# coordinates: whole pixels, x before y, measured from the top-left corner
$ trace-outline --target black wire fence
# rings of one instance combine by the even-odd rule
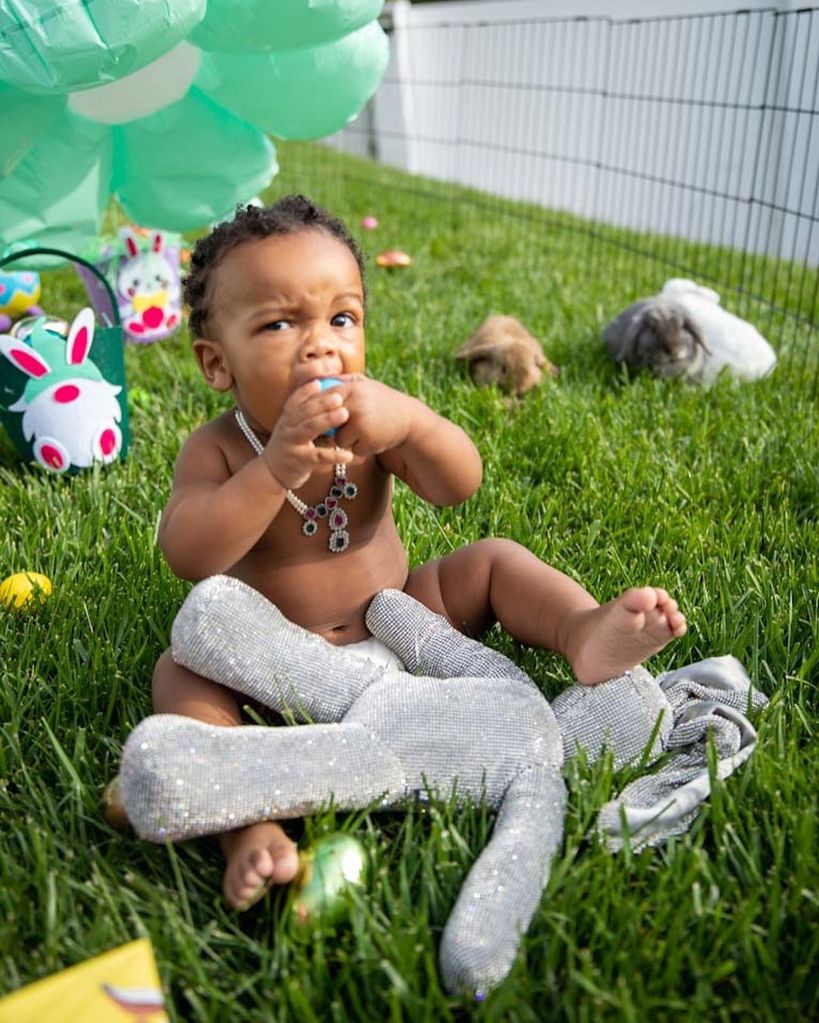
[[[469,187],[449,190],[451,203],[475,203],[529,240],[542,224],[584,235],[590,275],[615,275],[622,288],[623,307],[636,297],[657,292],[668,277],[689,277],[720,292],[723,306],[755,323],[780,355],[779,369],[799,391],[815,399],[819,382],[819,106],[819,8],[743,10],[710,14],[618,20],[610,17],[475,21],[446,20],[444,8],[433,18],[396,25],[390,69],[368,109],[330,144],[411,171],[406,189],[421,198],[431,178]]]

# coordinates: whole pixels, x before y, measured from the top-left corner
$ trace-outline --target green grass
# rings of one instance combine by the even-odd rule
[[[647,242],[603,229],[596,240],[572,217],[536,212],[306,146],[282,146],[282,172],[269,194],[306,190],[354,224],[374,212],[382,227],[362,239],[369,255],[393,245],[412,253],[413,267],[393,274],[370,267],[369,371],[421,398],[467,428],[485,456],[485,481],[480,493],[458,509],[432,510],[400,486],[395,500],[398,524],[415,564],[488,534],[517,538],[605,601],[628,585],[652,581],[674,592],[690,620],[690,633],[649,665],[657,671],[715,653],[734,653],[772,700],[758,720],[760,743],[750,762],[718,789],[688,834],[658,850],[612,856],[591,840],[594,813],[622,781],[605,765],[566,767],[570,798],[564,846],[511,977],[480,1007],[449,997],[440,988],[436,960],[440,932],[467,869],[487,837],[492,820],[481,808],[458,810],[445,801],[401,814],[320,815],[291,829],[304,842],[337,828],[360,836],[376,868],[351,922],[306,943],[288,934],[280,893],[241,917],[221,905],[219,852],[205,840],[165,850],[116,833],[100,818],[99,797],[130,729],[150,710],[150,675],[188,586],[172,577],[153,542],[180,440],[225,404],[199,380],[184,333],[169,342],[127,350],[133,447],[127,464],[67,480],[22,467],[7,442],[0,441],[1,576],[26,568],[47,573],[55,593],[36,614],[0,613],[0,991],[7,991],[139,936],[151,938],[175,1020],[804,1020],[819,1018],[819,871],[816,858],[819,552],[819,426],[812,401],[817,345],[788,348],[784,313],[768,317],[784,361],[771,379],[741,389],[724,380],[708,392],[647,378],[626,380],[606,361],[599,329],[626,302],[672,275],[656,256],[668,242],[654,238],[647,258],[628,251]],[[518,402],[473,387],[451,353],[491,311],[516,315],[542,338],[561,375]],[[570,680],[561,661],[493,634],[489,639],[514,657],[553,695]],[[685,253],[730,288],[744,288],[740,256],[699,247]],[[81,288],[65,270],[46,277],[43,303],[53,311],[80,305]]]

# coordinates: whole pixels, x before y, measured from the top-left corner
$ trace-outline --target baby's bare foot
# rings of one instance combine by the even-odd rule
[[[223,883],[223,893],[227,902],[235,909],[244,910],[256,903],[273,884],[285,884],[294,879],[299,867],[298,856],[295,846],[277,822],[265,821],[221,836],[221,845],[227,861]]]
[[[661,588],[643,587],[629,589],[616,599],[592,610],[576,612],[571,625],[571,637],[566,647],[567,656],[578,681],[585,684],[596,684],[618,676],[660,650],[673,638],[683,636],[686,631],[686,622],[675,601]]]

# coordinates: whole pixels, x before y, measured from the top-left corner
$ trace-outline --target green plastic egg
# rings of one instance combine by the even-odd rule
[[[340,833],[325,836],[308,849],[300,853],[300,870],[291,890],[290,910],[292,922],[297,931],[308,931],[317,926],[334,923],[343,918],[350,906],[352,890],[363,888],[366,881],[367,857],[362,844],[351,835]]]

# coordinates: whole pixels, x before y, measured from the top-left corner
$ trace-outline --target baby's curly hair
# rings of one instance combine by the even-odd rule
[[[202,336],[209,311],[209,283],[212,273],[228,252],[244,242],[276,235],[287,235],[308,229],[324,231],[347,246],[359,265],[366,302],[363,253],[343,222],[301,194],[285,196],[266,208],[253,205],[238,206],[234,217],[217,225],[209,234],[198,240],[191,254],[190,269],[183,282],[183,298],[189,309],[189,328],[194,337]]]

